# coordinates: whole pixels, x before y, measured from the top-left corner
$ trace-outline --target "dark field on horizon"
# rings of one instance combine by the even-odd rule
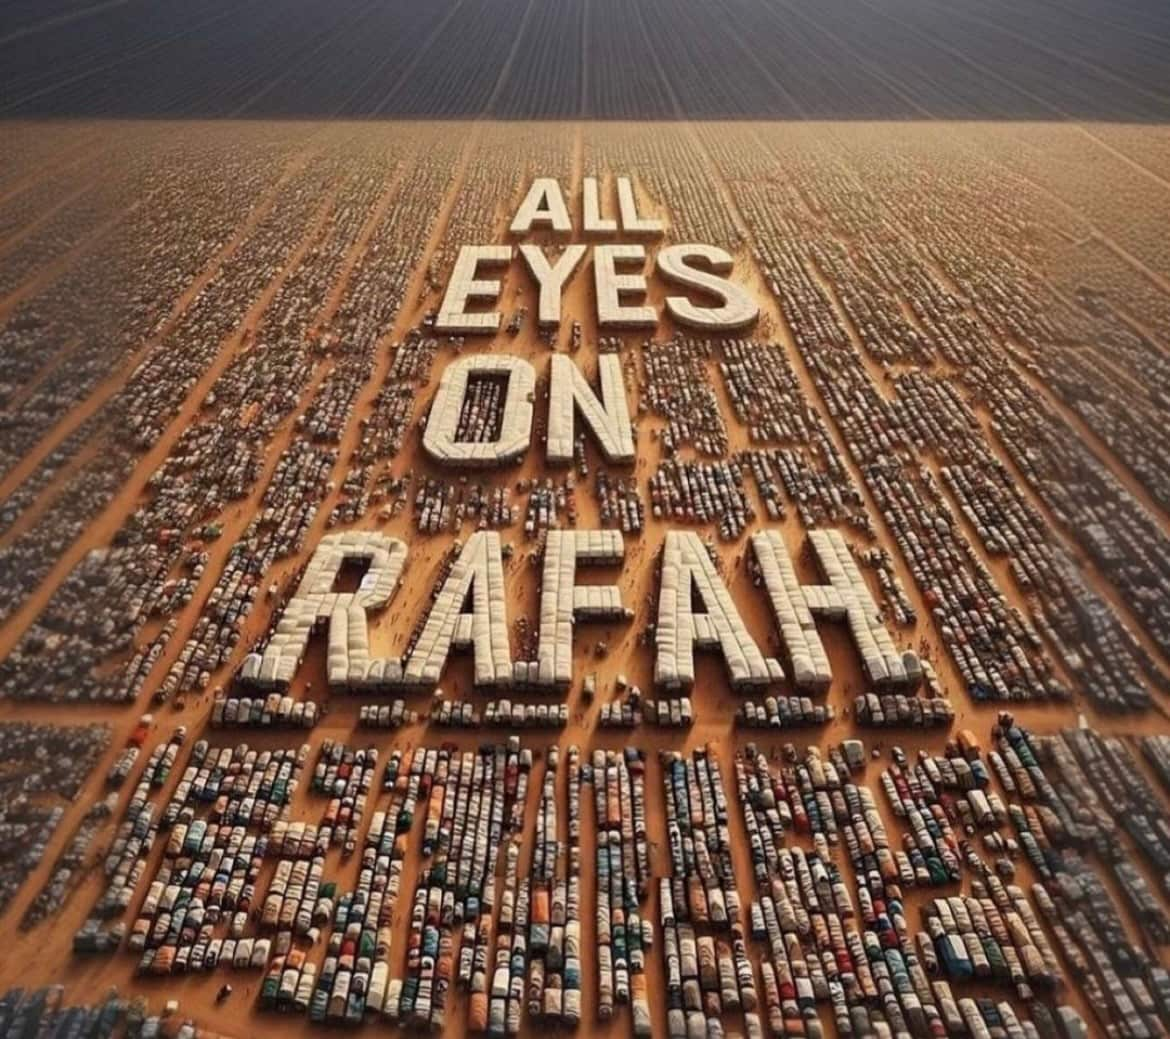
[[[1094,119],[1159,122],[1170,112],[1170,6],[1147,0],[1042,0],[1021,5],[1008,0],[436,0],[428,4],[386,0],[203,0],[16,0],[0,9],[0,116],[283,117],[701,119],[705,118]]]

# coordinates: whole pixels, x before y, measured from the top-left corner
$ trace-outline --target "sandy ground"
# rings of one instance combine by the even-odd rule
[[[600,704],[611,698],[619,673],[648,692],[652,689],[652,652],[637,641],[656,604],[655,561],[668,524],[655,520],[648,509],[645,533],[626,537],[626,558],[622,568],[585,571],[583,579],[619,583],[625,602],[637,612],[632,624],[616,626],[579,625],[575,642],[575,686],[569,698],[571,724],[559,734],[524,733],[524,745],[619,749],[629,743],[642,748],[650,761],[646,784],[654,875],[670,870],[664,839],[661,773],[656,760],[659,750],[688,750],[710,743],[722,763],[725,782],[734,783],[734,755],[751,741],[773,752],[787,743],[828,747],[849,736],[862,735],[870,746],[943,749],[949,734],[941,732],[860,733],[846,709],[864,686],[857,657],[844,628],[821,627],[835,671],[827,701],[837,707],[837,719],[823,730],[800,730],[778,735],[738,733],[732,720],[740,699],[729,692],[718,660],[703,657],[693,696],[698,723],[685,733],[658,730],[647,725],[630,733],[597,729]],[[108,987],[149,996],[153,1006],[173,997],[199,1022],[231,1035],[304,1035],[311,1027],[305,1017],[263,1014],[253,1006],[262,975],[217,971],[213,974],[162,979],[133,979],[134,957],[123,952],[107,958],[74,959],[69,941],[103,887],[99,869],[89,871],[58,916],[27,933],[19,931],[16,922],[41,885],[84,808],[102,791],[105,772],[141,712],[86,706],[0,704],[0,720],[27,717],[73,723],[112,721],[115,733],[111,748],[77,799],[43,861],[0,920],[8,947],[0,960],[0,988],[67,980],[70,998],[96,997]],[[377,746],[384,757],[392,748],[447,743],[466,749],[504,736],[500,730],[479,732],[429,731],[421,724],[394,733],[355,730],[359,699],[325,689],[322,644],[318,639],[295,683],[293,695],[327,705],[327,716],[312,733],[207,732],[213,747],[243,742],[256,747],[295,745],[306,739],[316,746],[325,736],[357,746]],[[425,605],[451,537],[415,535],[411,507],[386,523],[369,514],[361,523],[405,539],[411,548],[403,585],[391,606],[371,620],[371,652],[398,654]],[[357,417],[367,414],[390,360],[389,343],[400,337],[438,303],[436,294],[421,295],[423,270],[439,244],[482,125],[472,131],[408,298],[413,301],[387,336],[373,376],[361,391],[341,444],[339,474],[358,441]],[[896,631],[900,647],[925,648],[957,708],[956,728],[970,728],[985,740],[1000,708],[968,701],[902,557],[893,549],[898,577],[921,618],[916,626]],[[180,648],[236,534],[243,529],[291,432],[294,414],[281,427],[268,451],[265,473],[251,497],[230,511],[224,536],[212,549],[212,560],[194,603],[181,613],[180,630],[153,674],[152,689]],[[509,267],[501,299],[505,314],[524,305],[529,315],[520,334],[474,345],[475,350],[514,353],[534,363],[543,393],[550,351],[535,334],[536,294],[520,263]],[[1170,721],[1157,709],[1141,719],[1098,716],[1086,703],[1061,706],[1042,704],[1020,706],[1013,713],[1022,724],[1039,732],[1052,732],[1084,717],[1104,733],[1170,732]],[[588,951],[594,943],[593,811],[590,804],[584,810],[583,945],[585,949],[582,1034],[628,1035],[629,1015],[621,1012],[609,1026],[595,1026],[588,1009],[595,1003],[595,964]],[[723,571],[747,625],[763,647],[775,645],[774,626],[763,594],[752,586],[746,571],[747,534],[736,541],[717,544]],[[808,399],[824,418],[842,457],[848,459],[841,433],[832,421],[746,247],[737,259],[737,275],[750,282],[772,331],[785,348]],[[502,535],[517,548],[508,570],[509,611],[514,653],[520,649],[516,623],[520,618],[536,619],[539,570],[528,563],[537,543],[524,541],[521,522]],[[129,497],[117,499],[64,558],[75,562],[87,547],[107,542],[182,428],[182,415],[135,471]],[[582,321],[585,346],[576,359],[591,371],[597,333],[593,315],[591,276],[582,269],[568,287],[559,348],[566,348],[571,317]],[[212,700],[210,692],[155,711],[156,721],[139,767],[153,743],[167,739],[176,725],[187,725],[193,739],[202,733]],[[636,474],[642,491],[662,452],[655,434],[664,423],[648,415],[640,420]],[[62,562],[47,585],[13,619],[0,639],[0,652],[8,649],[73,562]],[[745,901],[755,893],[741,815],[732,807],[732,830],[739,890]],[[812,581],[816,576],[804,545],[806,535],[794,513],[779,525],[802,579]],[[421,455],[417,423],[391,467],[393,474],[440,472]],[[520,479],[547,475],[537,437],[521,467],[486,479],[493,484],[515,486]],[[650,995],[657,1035],[665,1032],[662,959],[656,951],[648,957]],[[462,657],[449,669],[442,684],[446,696],[472,696],[469,662]],[[231,663],[217,682],[228,676],[269,621],[267,607],[256,608]],[[733,452],[749,446],[746,432],[736,421],[712,363],[711,378],[720,396]],[[305,781],[292,808],[292,818],[317,822],[324,809],[324,800],[310,793]],[[540,762],[531,781],[521,862],[525,870],[530,860],[532,828],[543,766]],[[415,404],[415,418],[423,415],[445,366],[457,355],[450,347],[441,349],[426,387]],[[325,872],[344,891],[357,881],[358,860],[342,863],[334,849]],[[418,863],[416,841],[409,858],[395,921],[405,926]],[[600,526],[596,504],[586,483],[576,491],[579,528]],[[900,832],[878,787],[882,762],[869,764],[865,776],[886,816],[891,835]],[[1014,605],[1025,606],[1002,562],[988,561],[1002,589]],[[334,490],[319,509],[306,544],[316,544],[339,494]],[[574,154],[570,212],[578,213],[583,162],[579,142]],[[464,997],[456,995],[446,1034],[463,1034],[466,1014]],[[580,697],[580,680],[595,671],[599,696],[587,707]],[[501,196],[496,241],[502,241],[514,198]],[[223,1008],[214,1006],[214,993],[225,980],[235,985],[236,993]],[[241,337],[258,322],[266,302],[259,299],[236,336]],[[285,580],[303,559],[278,563],[272,579]],[[240,339],[225,344],[215,367],[225,366]],[[304,398],[305,403],[327,373],[328,364],[320,366]],[[371,795],[363,826],[388,797]],[[1080,994],[1071,988],[1065,996],[1089,1016]],[[889,528],[879,519],[878,539],[892,546]],[[1091,580],[1116,602],[1106,582],[1090,570]],[[397,948],[392,973],[401,974],[404,945]],[[652,281],[650,301],[659,307],[663,291]],[[645,913],[656,921],[656,896],[652,891]],[[94,850],[93,863],[100,864],[99,849],[113,831],[110,826]],[[536,429],[544,428],[543,399],[536,407]],[[163,793],[162,804],[183,769],[177,767]],[[425,710],[429,697],[413,696],[409,705]],[[912,894],[912,904],[934,896],[934,890]],[[627,384],[632,414],[637,401],[635,385]],[[867,491],[866,504],[871,515],[880,515]],[[197,387],[187,406],[196,407],[202,393]],[[857,486],[865,487],[852,463],[848,463]],[[521,518],[525,498],[512,496]],[[11,309],[11,301],[0,301],[0,317]],[[158,841],[151,859],[158,861],[164,841]],[[279,277],[266,290],[267,300],[274,296]],[[257,891],[266,891],[269,863]],[[669,337],[671,329],[662,321],[658,334]],[[133,903],[136,908],[146,888],[143,883]],[[591,446],[590,464],[596,472],[597,459]],[[1026,883],[1030,875],[1025,865],[1019,882]],[[328,218],[325,199],[318,220]],[[603,641],[609,649],[601,656],[596,649]],[[134,784],[125,784],[122,804]],[[525,1035],[538,1030],[526,1021]],[[300,248],[309,248],[311,232]],[[320,963],[320,947],[312,955]]]

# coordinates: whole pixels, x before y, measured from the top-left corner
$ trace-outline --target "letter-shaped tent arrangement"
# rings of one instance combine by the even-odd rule
[[[813,614],[836,620],[844,618],[861,657],[864,672],[869,682],[876,686],[916,686],[922,679],[922,669],[917,655],[909,651],[903,653],[895,645],[842,534],[832,529],[809,531],[809,538],[819,565],[829,583],[825,586],[803,586],[805,602]]]
[[[780,533],[775,530],[764,530],[753,535],[751,541],[782,641],[788,655],[793,681],[797,689],[813,693],[825,693],[831,682],[831,667],[805,596]]]
[[[507,625],[507,606],[500,536],[496,531],[479,531],[470,537],[436,596],[424,627],[405,664],[403,678],[407,685],[437,686],[451,649],[470,648],[474,651],[474,681],[477,686],[508,686],[512,679],[512,663]],[[471,612],[463,610],[470,594]]]
[[[548,689],[567,690],[572,679],[573,627],[577,620],[605,622],[627,620],[632,615],[622,604],[620,591],[616,585],[577,585],[575,580],[577,565],[597,566],[618,564],[622,560],[624,548],[621,532],[612,530],[568,531],[553,530],[548,532],[545,543],[540,608],[538,655],[536,662],[516,662],[515,678],[518,685],[533,685]]]
[[[645,301],[646,281],[641,269],[645,260],[645,248],[636,243],[597,245],[594,250],[594,282],[597,305],[597,324],[602,330],[639,329],[652,330],[657,327],[658,319],[655,309],[645,303],[623,303],[624,297],[633,297]],[[619,266],[625,268],[638,267],[637,273],[619,272]]]
[[[550,394],[547,443],[547,457],[550,463],[571,463],[574,457],[575,438],[574,425],[575,412],[579,410],[587,426],[596,439],[604,458],[613,464],[633,464],[636,456],[620,357],[615,354],[601,354],[597,360],[601,394],[599,399],[578,367],[570,358],[562,354],[554,354],[551,360]]]
[[[373,531],[349,531],[324,536],[311,558],[299,586],[262,654],[252,653],[244,661],[240,679],[264,689],[286,689],[303,660],[311,633],[320,623],[328,623],[328,677],[330,684],[360,686],[383,681],[391,662],[370,660],[366,612],[386,605],[396,590],[408,551],[404,542]],[[356,592],[333,592],[334,583],[345,561],[366,560],[369,566]]]
[[[666,306],[672,318],[682,326],[704,332],[723,332],[749,327],[759,318],[759,308],[750,295],[740,287],[719,276],[730,271],[734,260],[724,249],[709,245],[688,243],[668,246],[659,251],[656,260],[657,268],[669,281],[699,288],[723,300],[723,304],[716,308],[695,305],[685,296],[667,295]],[[697,268],[687,262],[694,259],[701,260],[707,269]]]
[[[828,585],[800,585],[779,531],[771,530],[756,532],[751,540],[782,640],[787,650],[796,688],[807,693],[824,693],[831,682],[831,667],[814,621],[817,617],[846,622],[859,653],[867,680],[874,686],[917,686],[922,678],[922,666],[915,653],[897,649],[842,534],[835,529],[809,531],[811,546]]]
[[[538,309],[538,324],[545,329],[552,329],[560,326],[562,315],[562,294],[564,285],[586,253],[586,246],[579,243],[567,246],[555,262],[551,262],[540,247],[532,244],[520,245],[520,253],[539,286]]]
[[[577,621],[617,622],[631,618],[615,585],[576,585],[577,565],[617,565],[623,557],[622,534],[616,530],[549,531],[544,553],[537,660],[513,662],[510,651],[502,548],[498,531],[477,531],[462,549],[437,594],[422,631],[405,661],[370,656],[367,612],[387,605],[397,588],[407,551],[403,542],[375,532],[348,531],[323,538],[263,653],[248,654],[240,674],[243,682],[272,691],[286,691],[303,660],[311,633],[323,623],[328,625],[327,675],[330,685],[369,690],[437,686],[452,649],[473,649],[475,685],[485,687],[527,686],[565,691],[572,681],[573,629]],[[847,623],[869,683],[877,689],[912,688],[922,682],[924,666],[913,652],[901,652],[895,645],[843,537],[837,530],[810,531],[812,549],[829,584],[800,585],[779,533],[766,530],[753,535],[752,543],[799,691],[823,694],[831,680],[829,662],[815,625],[817,616]],[[713,650],[722,654],[733,690],[757,690],[785,679],[780,661],[764,656],[746,627],[700,536],[694,531],[670,531],[665,538],[656,633],[655,683],[669,691],[689,687],[695,679],[694,649]],[[345,561],[365,560],[369,566],[357,592],[335,592],[332,588]],[[232,723],[225,700],[222,723]]]
[[[764,657],[740,616],[702,541],[696,532],[669,531],[666,536],[663,554],[656,641],[655,682],[665,689],[676,689],[692,685],[695,677],[694,649],[719,650],[723,656],[732,688],[739,691],[757,688],[782,680],[785,675],[778,661]],[[703,612],[694,612],[691,601],[696,595],[703,607]]]
[[[478,269],[504,266],[511,261],[513,249],[507,245],[482,245],[478,246],[464,246],[460,249],[435,321],[436,329],[448,334],[491,334],[499,328],[499,312],[467,311],[466,306],[469,301],[495,301],[501,292],[501,281],[477,278]]]
[[[444,370],[427,422],[422,446],[434,460],[442,464],[464,467],[497,467],[517,461],[528,450],[533,414],[533,401],[536,381],[533,366],[521,358],[505,355],[470,355],[455,360]],[[456,438],[469,380],[472,376],[506,378],[507,390],[498,434],[494,440],[483,442],[460,441]]]
[[[572,229],[572,224],[559,182],[553,177],[538,177],[533,180],[510,225],[510,233],[520,235],[527,233],[535,226],[550,229],[559,233],[569,233]]]

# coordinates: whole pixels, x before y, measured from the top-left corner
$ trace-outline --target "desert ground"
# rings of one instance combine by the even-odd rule
[[[321,877],[340,893],[371,890],[362,851],[372,817],[399,808],[406,786],[382,789],[383,767],[395,753],[470,752],[515,738],[534,754],[525,797],[480,866],[498,894],[484,919],[491,987],[507,892],[579,881],[580,1032],[625,1036],[636,1028],[629,1004],[600,1021],[597,843],[622,831],[595,818],[592,783],[582,785],[579,835],[570,829],[571,749],[643,752],[647,881],[635,904],[654,934],[640,966],[653,1035],[675,1034],[675,1002],[731,1034],[841,1034],[827,993],[770,1025],[765,975],[806,961],[751,934],[748,905],[763,898],[736,772],[752,744],[784,779],[793,810],[832,790],[806,762],[860,738],[866,757],[840,784],[869,790],[894,852],[916,837],[881,781],[895,756],[983,760],[991,793],[1028,811],[971,824],[964,786],[913,795],[952,830],[916,846],[950,847],[958,874],[939,883],[860,870],[842,831],[874,827],[840,801],[819,823],[780,825],[776,845],[834,865],[856,907],[861,889],[883,905],[871,918],[822,898],[819,915],[876,938],[893,921],[902,963],[913,961],[935,899],[988,891],[1001,870],[1039,922],[1002,943],[1051,953],[1035,977],[939,975],[959,998],[1004,1003],[1041,1028],[1045,1006],[1078,1012],[1091,1035],[1165,1035],[1170,815],[1156,737],[1170,737],[1170,244],[1170,130],[1121,122],[459,122],[7,122],[0,166],[0,699],[2,989],[65,984],[65,1003],[98,1003],[109,989],[225,1035],[304,1034],[319,1027],[303,1010],[265,1006],[261,988],[280,952],[256,969],[165,970],[132,942],[151,892],[209,853],[167,847],[176,830],[164,813],[201,748],[308,749],[294,796],[236,834],[257,837],[288,821],[318,825],[337,808],[311,781],[324,741],[379,753],[350,856],[325,834]],[[478,530],[497,531],[504,546],[508,634],[514,660],[533,660],[546,530],[622,527],[607,492],[627,504],[623,563],[581,571],[580,583],[616,583],[631,620],[575,624],[568,693],[475,688],[470,652],[455,652],[436,687],[380,693],[329,686],[322,632],[284,694],[320,712],[313,727],[224,724],[227,700],[264,695],[240,678],[246,657],[264,649],[317,544],[340,531],[375,531],[408,545],[406,568],[392,603],[369,614],[371,653],[405,655],[455,554]],[[896,646],[928,663],[934,679],[894,691],[871,683],[847,624],[818,620],[832,672],[821,722],[750,729],[736,721],[743,702],[797,695],[790,677],[749,694],[732,688],[719,652],[699,652],[693,688],[656,689],[654,637],[664,542],[679,529],[700,534],[752,640],[784,663],[786,650],[753,566],[752,533],[778,530],[802,584],[822,584],[809,531],[841,533]],[[596,240],[580,223],[585,178],[597,178],[604,212],[616,213],[619,177],[666,232],[644,243],[654,330],[600,329],[589,257],[566,285],[557,329],[537,327],[537,287],[519,258],[499,269],[499,333],[454,338],[431,327],[462,246],[518,242],[508,226],[535,177],[559,182],[574,228],[523,236],[551,251]],[[658,880],[672,876],[663,755],[718,762],[727,812],[701,807],[686,823],[706,835],[701,886],[739,894],[749,981],[703,985],[701,1010],[672,978]],[[445,368],[478,353],[524,357],[537,371],[532,444],[519,462],[500,469],[451,469],[423,452],[425,420]],[[565,353],[593,384],[600,355],[619,356],[638,449],[634,465],[607,463],[587,434],[572,466],[546,464],[548,370],[552,354]],[[750,329],[715,335],[681,329],[668,317],[655,252],[688,241],[721,247],[761,313]],[[421,800],[400,844],[397,900],[383,900],[378,954],[392,983],[422,973],[410,909],[436,858]],[[244,936],[283,941],[321,976],[336,919],[313,932],[260,917],[285,855],[271,847],[256,860]],[[567,703],[564,727],[438,727],[439,701],[469,701],[479,713],[500,696],[525,704]],[[856,708],[864,693],[950,702],[947,723],[876,725]],[[693,725],[604,727],[606,707],[689,696]],[[1033,791],[1007,788],[992,753],[1011,764],[1021,729],[1037,750]],[[472,998],[453,974],[444,1014],[421,1022],[451,1036],[470,1032]],[[145,937],[145,952],[226,938],[233,913],[201,916],[191,935]],[[837,937],[805,926],[793,938],[805,957],[858,967]],[[360,708],[401,698],[417,716],[395,730],[360,726]],[[542,874],[541,789],[557,747],[551,866]],[[527,1009],[532,960],[521,944],[520,1035],[565,1023]],[[887,1017],[881,999],[840,996],[878,1029]],[[434,918],[456,964],[464,929]],[[214,798],[187,802],[195,821],[222,814]],[[700,937],[729,933],[690,905]],[[363,1029],[391,1027],[387,1014],[367,1004]],[[110,947],[82,949],[86,922]],[[128,881],[126,904],[110,904],[110,890]],[[1031,859],[1025,829],[1048,858]]]

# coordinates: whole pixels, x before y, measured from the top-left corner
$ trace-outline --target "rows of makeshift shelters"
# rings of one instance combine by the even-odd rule
[[[296,700],[291,695],[276,693],[255,697],[230,695],[219,693],[213,700],[210,721],[213,728],[255,728],[262,729],[283,728],[304,729],[313,728],[320,716],[320,708],[316,701]]]
[[[668,341],[643,343],[641,349],[645,375],[638,407],[640,412],[653,411],[668,420],[660,438],[668,458],[684,445],[690,445],[706,456],[721,457],[728,451],[728,435],[722,411],[708,375],[708,364],[715,352],[710,340],[678,335]]]
[[[739,726],[750,729],[773,729],[777,730],[826,724],[835,717],[835,708],[830,704],[816,704],[808,696],[768,696],[760,700],[744,700],[736,710],[736,722]]]
[[[16,721],[0,724],[0,752],[9,772],[6,782],[0,783],[0,845],[10,852],[0,857],[0,911],[7,905],[25,879],[43,861],[48,845],[64,814],[64,803],[74,799],[110,740],[110,728],[104,724],[73,726]]]
[[[594,750],[590,764],[581,771],[582,784],[592,786],[597,841],[594,857],[596,872],[596,1012],[599,1023],[612,1019],[618,1005],[630,1005],[634,1035],[642,1037],[651,1035],[651,1021],[645,967],[645,950],[649,947],[651,934],[642,914],[650,877],[645,791],[645,762],[641,752],[629,747],[623,752]]]

